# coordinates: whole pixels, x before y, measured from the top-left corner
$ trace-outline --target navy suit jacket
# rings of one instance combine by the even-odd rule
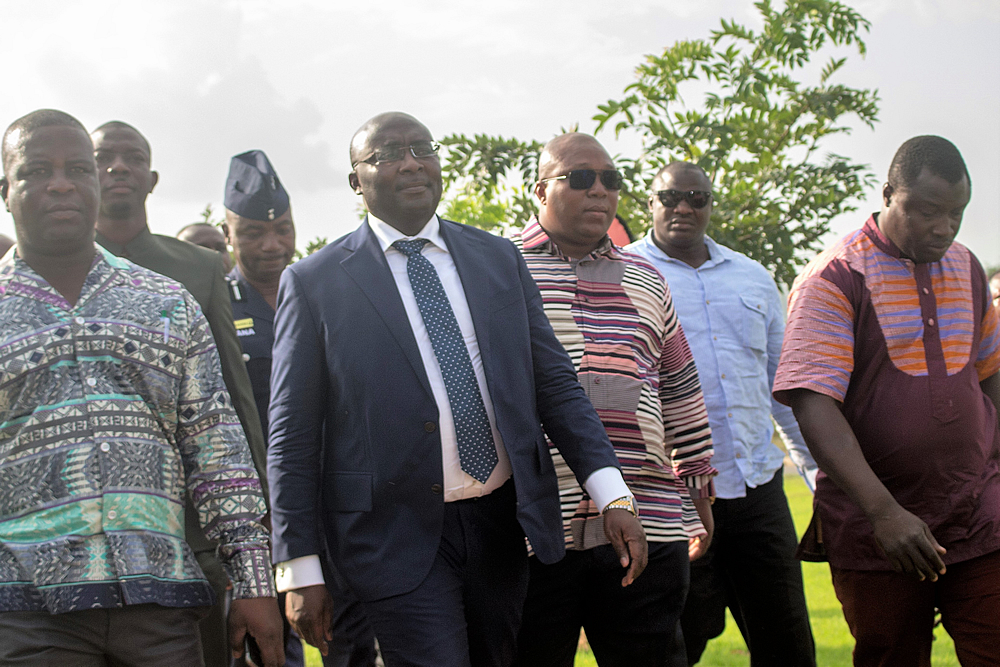
[[[275,563],[322,552],[324,545],[348,584],[363,601],[407,593],[424,581],[439,547],[443,518],[443,474],[437,410],[415,338],[385,256],[367,221],[359,229],[287,268],[281,278],[275,322],[268,459]],[[440,230],[456,265],[471,312],[498,427],[511,463],[517,498],[517,518],[540,560],[549,564],[564,556],[564,539],[556,479],[542,424],[582,483],[595,469],[619,465],[603,426],[578,382],[571,360],[554,335],[543,309],[540,293],[521,256],[511,242],[478,229],[443,220]]]

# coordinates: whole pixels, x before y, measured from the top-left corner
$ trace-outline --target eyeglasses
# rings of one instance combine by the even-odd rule
[[[404,158],[407,150],[417,159],[424,159],[436,156],[440,147],[438,143],[431,141],[416,141],[407,146],[387,146],[376,150],[369,156],[352,164],[352,169],[362,162],[376,166],[382,163],[398,161]]]
[[[599,171],[591,169],[574,170],[559,176],[540,179],[539,182],[568,179],[570,188],[574,190],[585,190],[591,188],[594,184],[599,173],[602,185],[609,190],[618,190],[622,187],[623,179],[622,174],[616,170],[605,170]]]
[[[654,192],[665,208],[675,208],[682,200],[687,202],[694,209],[700,209],[708,205],[712,198],[712,193],[709,191],[700,191],[696,190],[682,191],[670,189]]]

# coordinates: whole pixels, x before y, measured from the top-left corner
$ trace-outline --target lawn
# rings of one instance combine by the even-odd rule
[[[853,642],[832,587],[828,566],[823,563],[803,563],[803,572],[807,601],[815,640],[819,667],[850,667]],[[724,634],[710,642],[700,664],[706,667],[750,667],[749,653],[734,621],[729,617]],[[796,527],[801,531],[807,526],[811,515],[811,495],[801,478],[793,473],[785,475],[785,486]],[[933,648],[932,663],[935,667],[959,667],[952,642],[943,628],[938,627]],[[577,654],[576,667],[596,667],[596,663],[584,640]],[[307,646],[307,667],[322,667],[318,652]]]

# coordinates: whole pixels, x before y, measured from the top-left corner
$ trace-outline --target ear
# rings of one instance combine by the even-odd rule
[[[10,211],[9,202],[8,204],[9,181],[4,177],[0,177],[0,196],[4,201],[6,208],[8,212]]]
[[[883,205],[887,207],[891,205],[891,199],[894,193],[894,188],[890,183],[886,182],[883,186],[882,193]]]
[[[230,229],[225,221],[220,224],[220,228],[225,238],[227,245],[232,245],[231,240],[230,233]]]
[[[158,182],[158,171],[151,171],[151,179],[150,194],[153,190]]]
[[[349,182],[351,188],[356,194],[361,195],[363,194],[362,190],[361,185],[356,172],[352,171],[348,176]]]
[[[534,194],[541,204],[543,205],[547,204],[546,183],[540,181],[536,183],[534,189]]]
[[[650,196],[648,200],[648,207],[650,211],[652,211],[654,207],[655,196]]]

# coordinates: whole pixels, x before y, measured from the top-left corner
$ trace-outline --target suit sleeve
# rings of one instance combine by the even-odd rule
[[[602,468],[611,467],[620,470],[620,466],[604,427],[593,406],[580,384],[571,359],[557,338],[545,313],[540,292],[520,252],[512,244],[527,308],[537,409],[546,433],[571,469],[582,488],[594,472]]]
[[[266,465],[266,444],[245,363],[242,356],[242,349],[234,326],[232,309],[220,258],[217,262],[213,277],[210,305],[205,311],[220,357],[224,382],[230,394],[234,407],[247,438],[253,462],[266,493],[267,488]]]
[[[322,523],[318,514],[321,460],[321,444],[327,392],[326,360],[321,331],[294,266],[283,271],[280,283],[275,321],[275,341],[272,353],[270,420],[270,442],[268,464],[272,514],[273,561],[277,564],[321,552],[318,528]]]

